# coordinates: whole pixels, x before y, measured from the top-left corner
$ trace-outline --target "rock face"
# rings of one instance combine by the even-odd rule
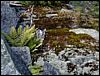
[[[13,47],[14,48],[9,50],[10,53],[13,60],[13,61],[17,69],[18,69],[18,70],[22,75],[30,75],[31,74],[28,68],[28,65],[31,63],[29,58],[29,53],[28,53],[29,51],[28,51],[29,49],[27,49],[26,47],[19,48],[18,46],[17,48]],[[25,60],[22,60],[25,59]],[[25,54],[27,54],[25,55]],[[17,49],[17,50],[16,50]],[[23,51],[22,50],[23,50]],[[18,52],[19,51],[19,52]],[[22,51],[22,52],[21,51]],[[19,54],[20,53],[20,54]]]
[[[4,42],[2,38],[1,40],[1,75],[21,75],[16,68],[12,60],[10,55]]]
[[[11,47],[12,51],[13,51],[18,55],[20,56],[18,57],[21,57],[23,61],[24,61],[27,66],[31,64],[32,63],[30,53],[30,51],[28,47]]]
[[[1,24],[2,28],[1,26],[1,31],[8,33],[9,33],[9,31],[11,27],[12,26],[16,26],[17,24],[18,19],[16,15],[15,9],[10,7],[9,5],[10,1],[1,1]]]

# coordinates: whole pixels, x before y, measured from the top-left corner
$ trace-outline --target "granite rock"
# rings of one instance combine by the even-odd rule
[[[54,66],[47,62],[45,62],[44,65],[44,70],[43,75],[60,75],[59,69],[55,68]]]
[[[3,39],[1,39],[1,75],[22,75],[20,73],[16,68],[11,57],[5,44]]]
[[[74,29],[68,30],[74,32],[77,34],[81,34],[80,33],[84,34],[88,34],[89,35],[98,41],[99,39],[99,32],[93,29],[89,29],[81,28],[76,28],[78,29]]]
[[[16,54],[20,56],[27,66],[31,64],[32,64],[32,60],[31,59],[29,47],[25,46],[26,47],[11,47],[12,51],[16,53]]]
[[[12,26],[16,26],[17,24],[18,18],[17,18],[15,9],[10,7],[9,5],[10,1],[1,1],[1,27],[2,25],[1,30],[2,32],[9,33],[10,29]]]
[[[26,65],[25,61],[24,62],[22,56],[20,56],[20,54],[16,53],[16,51],[13,51],[10,46],[8,44],[4,37],[2,36],[3,39],[6,47],[7,47],[7,51],[8,51],[9,55],[11,57],[11,59],[13,62],[15,66],[15,67],[21,75],[31,75],[31,72],[29,71],[29,69],[28,69],[28,65]],[[5,66],[2,67],[2,68],[5,68]],[[9,61],[9,59],[6,60]],[[11,68],[13,70],[13,68]],[[16,74],[15,72],[14,74]],[[4,56],[4,55],[1,55]],[[6,71],[6,68],[5,71]],[[19,50],[18,50],[19,51]],[[25,56],[24,56],[25,57]],[[25,59],[25,58],[24,59]],[[5,62],[6,62],[6,61]],[[10,73],[11,74],[11,73]],[[13,73],[12,73],[13,74]]]

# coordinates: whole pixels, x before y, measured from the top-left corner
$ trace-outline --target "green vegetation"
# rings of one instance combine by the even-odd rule
[[[41,75],[41,74],[43,71],[43,67],[42,67],[38,65],[33,65],[35,66],[30,65],[29,67],[32,74],[33,75]]]
[[[28,6],[33,4],[32,1],[19,1],[23,6],[30,7]]]
[[[32,27],[29,27],[27,24],[26,26],[22,31],[22,26],[20,25],[17,31],[15,28],[16,27],[11,27],[10,34],[7,35],[6,33],[2,32],[2,33],[10,44],[12,46],[19,47],[19,46],[23,47],[24,46],[28,46],[30,49],[31,55],[34,51],[39,50],[37,48],[42,45],[42,41],[44,40],[40,39],[37,39],[36,34],[35,35],[36,29],[34,24]],[[32,75],[39,75],[42,70],[42,67],[40,66],[34,66],[30,65],[29,68],[31,67],[31,71]],[[33,56],[32,54],[31,56]]]
[[[54,35],[54,36],[58,35],[62,35],[66,34],[69,30],[69,28],[64,28],[60,29],[51,29],[47,30],[47,33],[50,35]]]
[[[41,46],[43,41],[42,39],[37,39],[36,37],[32,37],[34,38],[31,38],[27,44],[28,47],[29,45],[30,50],[33,50],[30,52],[33,52],[39,49],[36,49]]]
[[[72,12],[58,12],[58,10],[57,10],[59,18],[60,17],[66,17],[62,19],[63,18],[54,19],[50,18],[50,20],[46,19],[40,19],[40,20],[35,22],[36,25],[41,25],[47,28],[47,27],[51,27],[49,26],[50,24],[52,28],[52,26],[56,27],[53,25],[58,25],[62,24],[66,26],[68,25],[66,24],[70,24],[70,21],[71,21],[80,26],[81,27],[88,28],[92,28],[97,30],[98,32],[99,30],[99,2],[97,1],[21,1],[19,2],[23,4],[21,5],[28,6],[26,7],[33,6],[34,4],[35,8],[34,6],[34,10],[36,12],[35,10],[38,10],[37,13],[38,14],[42,17],[43,16],[48,12],[42,9],[46,9],[43,7],[49,7],[54,9],[60,7],[61,7],[60,10],[62,7],[66,7],[65,4],[68,3],[74,6],[74,11]],[[75,20],[73,20],[70,18],[73,18],[73,16]],[[69,18],[72,20],[69,21],[68,17]]]
[[[97,30],[98,32],[99,30],[99,2],[97,1],[70,1],[70,5],[71,4],[75,6],[75,11],[82,13],[80,15],[80,19],[79,24],[81,27],[88,28],[92,28]]]
[[[99,17],[99,1],[70,1],[69,3],[73,5],[74,7],[75,5],[75,10],[77,11],[81,11],[80,12],[85,14],[88,13],[86,14],[91,15],[95,17]],[[87,12],[86,10],[87,8]]]
[[[28,6],[33,5],[37,7],[38,6],[47,6],[51,7],[58,6],[64,3],[64,1],[18,1],[24,6]],[[70,1],[65,1],[67,3]]]
[[[70,32],[68,31],[72,28],[78,28],[76,27],[85,28],[91,28],[95,29],[99,31],[99,2],[97,1],[18,1],[28,10],[24,13],[21,13],[20,15],[20,19],[18,22],[20,23],[24,20],[20,20],[23,18],[28,18],[29,13],[33,14],[37,16],[38,20],[34,20],[34,22],[32,23],[36,24],[30,27],[27,25],[23,30],[22,26],[19,26],[18,30],[15,29],[15,27],[11,27],[10,33],[8,34],[7,34],[3,32],[1,33],[3,34],[10,45],[11,46],[19,47],[28,46],[30,49],[31,54],[32,62],[36,61],[39,56],[45,54],[40,54],[43,52],[48,50],[49,52],[48,48],[53,49],[54,49],[55,53],[57,54],[65,48],[69,47],[74,48],[72,47],[83,48],[87,48],[87,46],[90,50],[95,51],[96,48],[99,48],[98,44],[94,44],[96,43],[96,40],[89,35],[85,34],[75,34],[74,32]],[[43,67],[38,65],[31,65],[33,64],[29,65],[29,68],[33,76],[34,75],[38,75],[42,74],[43,70]],[[46,28],[46,33],[45,40],[39,39],[36,36],[36,31],[35,25],[36,25],[36,27],[45,28]],[[50,17],[46,17],[46,14],[57,14],[54,16]],[[73,6],[74,6],[72,10],[68,5],[66,5],[67,3],[72,5]],[[20,10],[21,9],[16,9],[16,12],[19,12]],[[42,45],[43,42],[43,47],[40,47]],[[35,51],[38,50],[40,51]],[[46,50],[45,48],[46,46]]]
[[[55,50],[56,54],[62,50],[63,49],[69,47],[68,45],[73,45],[75,47],[82,47],[80,48],[85,47],[89,47],[93,46],[89,43],[91,42],[95,42],[95,39],[90,36],[91,35],[83,34],[76,34],[73,32],[69,32],[69,29],[67,28],[62,28],[60,29],[53,29],[47,30],[47,35],[46,33],[47,36],[44,42],[44,45],[48,45],[49,43],[50,48],[55,48]],[[84,42],[81,42],[82,41]]]
[[[73,45],[75,45],[77,47],[85,47],[89,45],[89,41],[94,41],[96,39],[94,39],[90,36],[86,34],[73,34],[75,35],[72,34],[67,37],[69,38],[66,38],[67,43]],[[82,40],[86,41],[83,43],[79,42]],[[88,43],[87,41],[88,39]]]
[[[2,33],[10,44],[12,46],[17,46],[15,47],[19,46],[23,47],[24,46],[28,46],[30,49],[30,51],[31,49],[33,53],[36,49],[37,51],[36,47],[37,48],[42,44],[42,40],[36,38],[35,33],[36,32],[35,25],[31,27],[28,27],[28,24],[22,31],[22,26],[19,26],[18,30],[16,31],[15,27],[11,27],[10,34],[6,35],[8,34],[2,32]]]

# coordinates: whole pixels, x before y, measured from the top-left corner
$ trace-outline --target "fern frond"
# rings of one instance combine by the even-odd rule
[[[35,47],[35,49],[41,46],[43,44],[41,43],[39,44]]]
[[[15,45],[14,42],[15,44],[15,40],[10,37],[10,36],[3,32],[1,32],[8,42],[9,42],[13,45]]]
[[[23,31],[23,32],[27,32],[25,31],[29,30],[29,26],[27,25],[26,25]]]
[[[6,33],[2,33],[11,44],[13,46],[19,46],[23,47],[24,46],[28,46],[32,52],[36,51],[38,47],[42,45],[43,40],[37,39],[36,35],[36,31],[38,29],[36,29],[34,24],[33,26],[29,28],[29,27],[27,24],[23,31],[22,30],[22,26],[20,25],[18,29],[18,31],[16,31],[15,27],[12,27],[10,31],[10,34],[7,35]]]
[[[30,34],[24,44],[25,45],[29,42],[32,37],[34,37],[35,33],[31,33],[33,34]]]
[[[22,26],[20,25],[18,29],[17,34],[19,37],[22,33]]]
[[[27,32],[31,33],[36,31],[35,26],[36,25],[32,26],[28,31],[27,29],[26,34]]]
[[[31,45],[29,46],[31,50],[36,47],[36,44]]]
[[[17,33],[15,27],[13,26],[12,25],[9,36],[13,39],[15,39],[17,37]]]
[[[33,50],[31,51],[33,52],[38,50],[39,49],[35,49]]]

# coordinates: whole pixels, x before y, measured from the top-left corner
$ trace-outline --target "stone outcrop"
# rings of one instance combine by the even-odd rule
[[[10,49],[9,52],[13,60],[15,65],[19,72],[23,75],[30,75],[31,74],[28,68],[28,66],[31,62],[29,56],[29,52],[28,54],[29,50],[29,49],[25,47],[14,47]],[[26,55],[25,56],[25,54],[26,54]],[[24,59],[25,59],[25,60],[24,61]]]
[[[9,31],[11,27],[12,26],[16,26],[17,24],[18,18],[17,18],[15,9],[10,7],[9,5],[10,1],[1,1],[1,31],[8,33],[9,33]]]
[[[98,41],[99,39],[99,32],[93,29],[88,29],[80,28],[76,28],[78,29],[74,29],[68,30],[74,32],[77,34],[84,33],[82,34],[87,34],[94,38]]]
[[[32,64],[31,63],[31,60],[29,48],[27,47],[12,47],[10,48],[8,44],[4,38],[2,37],[5,41],[5,43],[2,39],[1,42],[1,47],[2,45],[1,51],[2,49],[1,53],[2,53],[1,57],[2,67],[1,72],[2,70],[2,75],[13,75],[11,74],[16,75],[31,75],[30,70],[29,72],[28,65]],[[18,72],[16,72],[17,69]]]
[[[1,39],[1,75],[21,75],[20,72],[19,73],[15,66],[12,60],[7,48],[5,44],[3,39]]]
[[[21,57],[22,59],[25,63],[27,66],[31,64],[32,63],[30,53],[29,47],[25,47],[27,46],[23,47],[11,47],[12,51],[16,53],[18,56],[19,54],[20,59]]]

